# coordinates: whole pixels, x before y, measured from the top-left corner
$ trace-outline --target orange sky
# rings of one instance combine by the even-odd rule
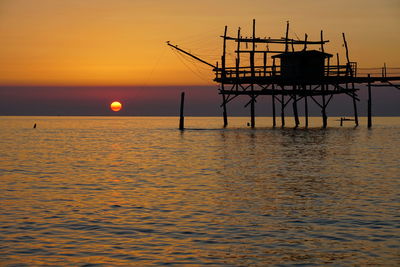
[[[360,67],[381,67],[384,61],[390,67],[400,67],[400,55],[398,49],[400,45],[400,2],[396,0],[323,0],[309,0],[295,1],[289,0],[271,1],[261,0],[245,1],[233,0],[229,1],[155,0],[142,1],[130,0],[0,0],[0,84],[7,85],[188,85],[197,84],[201,85],[212,84],[212,74],[208,67],[185,62],[194,70],[200,70],[197,76],[164,44],[167,40],[189,49],[213,63],[219,59],[221,48],[220,36],[226,24],[235,35],[238,26],[242,27],[244,33],[250,32],[252,18],[257,19],[257,31],[260,36],[283,37],[286,21],[291,20],[291,37],[302,37],[306,31],[311,39],[319,39],[319,31],[323,28],[326,38],[331,41],[326,49],[327,52],[345,54],[341,45],[341,32],[345,32],[349,44],[351,61],[357,61]]]

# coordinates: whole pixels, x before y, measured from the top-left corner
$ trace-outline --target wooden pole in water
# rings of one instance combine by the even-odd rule
[[[305,127],[308,127],[308,102],[306,94],[304,97],[305,111]],[[307,86],[306,84],[304,87],[305,91],[307,87]]]
[[[297,128],[299,124],[298,112],[297,107],[297,99],[295,91],[292,98],[293,98],[293,110],[295,122],[295,128]],[[293,91],[297,90],[296,89],[296,85],[293,86]]]
[[[275,102],[275,84],[272,84],[272,92],[273,90],[272,97],[272,107],[273,123],[273,127],[276,127],[276,117]]]
[[[282,129],[285,125],[285,112],[284,114],[285,102],[284,96],[282,93],[281,98],[281,123]]]
[[[322,110],[323,124],[323,128],[326,128],[327,126],[327,122],[326,107],[325,90],[325,85],[323,84],[321,85],[322,89]]]
[[[225,94],[222,94],[223,106],[223,120],[224,124],[223,126],[224,128],[227,127],[228,123],[227,115],[226,102],[226,98]]]
[[[295,128],[297,128],[299,124],[298,112],[297,107],[297,100],[296,95],[293,95],[293,110],[295,122]]]
[[[251,128],[254,128],[255,126],[255,103],[254,96],[252,93],[251,98],[252,98],[251,101]]]
[[[352,86],[353,91],[352,94],[353,102],[354,114],[355,126],[358,126],[359,125],[358,118],[357,106],[356,97],[354,82],[353,81]]]
[[[308,127],[309,122],[308,115],[308,103],[307,96],[304,97],[305,111],[305,127]]]
[[[371,100],[372,102],[371,95],[371,87],[370,74],[368,74],[368,128],[371,128],[372,124],[372,115],[371,108],[372,110],[372,105]]]
[[[180,113],[180,119],[179,126],[179,130],[184,130],[184,113],[183,115],[184,108],[184,104],[185,92],[182,92],[181,95]]]

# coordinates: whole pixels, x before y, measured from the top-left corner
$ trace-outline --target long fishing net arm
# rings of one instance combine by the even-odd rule
[[[198,61],[203,63],[215,69],[217,67],[213,65],[198,57],[180,48],[176,45],[171,45],[169,41],[166,41],[167,45],[178,51],[183,53],[197,60]]]

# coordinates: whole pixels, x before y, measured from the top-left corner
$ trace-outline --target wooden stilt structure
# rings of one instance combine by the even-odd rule
[[[342,34],[346,57],[346,64],[340,64],[339,54],[336,54],[336,65],[330,63],[331,54],[326,53],[324,45],[330,41],[324,39],[322,30],[320,34],[320,41],[309,40],[307,33],[303,40],[289,38],[289,21],[286,25],[285,38],[257,37],[255,20],[253,20],[251,37],[242,37],[240,27],[235,37],[228,36],[228,29],[225,25],[223,37],[223,46],[220,66],[211,64],[168,42],[169,46],[213,68],[215,75],[214,81],[220,83],[219,92],[222,96],[223,120],[225,128],[228,124],[227,104],[235,98],[241,96],[246,96],[250,98],[245,107],[250,106],[251,127],[255,128],[255,105],[260,96],[271,96],[273,121],[273,127],[276,127],[276,101],[280,103],[281,111],[281,125],[285,128],[285,107],[291,100],[296,128],[300,125],[297,103],[304,98],[304,105],[305,127],[309,126],[308,115],[308,99],[310,98],[321,110],[323,128],[327,128],[327,107],[335,95],[347,95],[352,99],[355,125],[359,125],[357,106],[358,99],[356,84],[368,84],[369,91],[368,114],[370,128],[371,100],[370,88],[376,83],[386,83],[390,86],[399,87],[390,82],[400,80],[400,77],[386,76],[386,64],[382,70],[382,77],[357,77],[357,63],[350,61],[347,41],[344,33]],[[227,53],[227,42],[236,42],[234,53]],[[226,60],[227,55],[235,55],[234,60]],[[227,66],[227,62],[236,62],[231,66]],[[319,45],[319,50],[312,48]],[[269,45],[275,47],[270,50]]]

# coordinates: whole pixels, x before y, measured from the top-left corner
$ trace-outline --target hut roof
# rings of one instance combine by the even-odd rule
[[[302,50],[304,51],[287,52],[279,54],[272,56],[272,58],[278,58],[303,57],[303,56],[312,57],[316,56],[321,57],[327,58],[332,57],[332,54],[327,53],[315,50],[305,50],[307,51]]]

